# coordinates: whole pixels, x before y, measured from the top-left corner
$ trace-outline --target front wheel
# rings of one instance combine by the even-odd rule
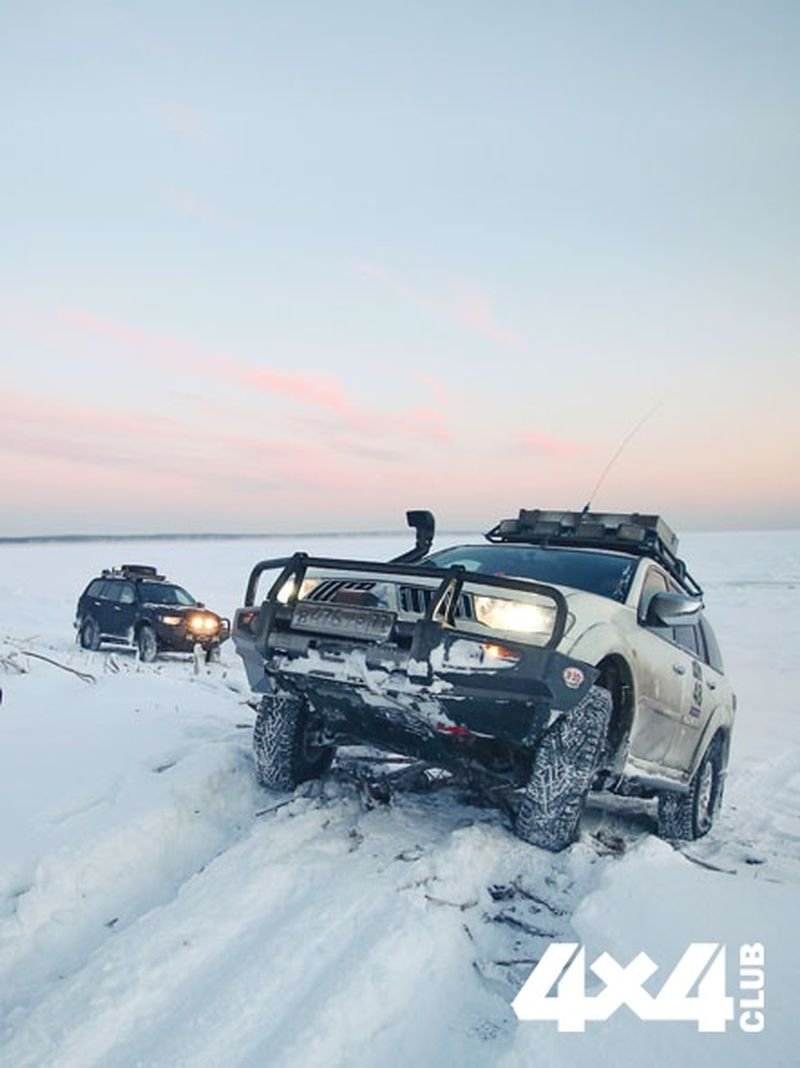
[[[707,834],[711,827],[721,802],[723,779],[723,749],[721,736],[717,735],[706,752],[685,794],[667,790],[658,797],[658,833],[661,838],[676,840],[695,840]]]
[[[91,617],[87,617],[82,624],[79,633],[79,638],[80,644],[83,649],[95,651],[100,647],[100,633],[96,621]]]
[[[598,768],[606,741],[612,710],[612,703],[609,691],[594,685],[575,708],[563,714],[546,732],[535,754],[530,777],[517,817],[515,830],[518,836],[526,842],[554,852],[564,849],[573,841],[577,834],[587,795]]]
[[[150,663],[155,660],[158,652],[158,646],[155,632],[151,626],[144,624],[139,630],[137,636],[137,649],[139,659],[143,662]]]
[[[257,779],[261,785],[278,790],[291,790],[303,782],[321,777],[329,768],[335,754],[335,746],[319,745],[319,734],[323,725],[321,719],[303,702],[289,693],[265,694],[260,705],[254,728],[253,745]]]

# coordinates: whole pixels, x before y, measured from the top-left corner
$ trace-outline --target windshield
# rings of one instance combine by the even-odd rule
[[[629,556],[600,552],[517,545],[476,545],[454,547],[431,555],[422,562],[439,567],[462,566],[468,571],[530,579],[574,588],[622,602],[626,599],[638,560]]]
[[[140,587],[140,595],[142,603],[147,603],[163,605],[171,605],[194,606],[196,602],[189,593],[179,586],[163,583],[141,582]]]

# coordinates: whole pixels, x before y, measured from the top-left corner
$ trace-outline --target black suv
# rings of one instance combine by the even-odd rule
[[[208,610],[183,588],[168,581],[152,567],[140,565],[123,565],[118,569],[104,570],[101,576],[92,580],[79,599],[74,623],[80,644],[84,649],[97,650],[103,642],[136,648],[140,659],[147,662],[153,661],[160,651],[191,652],[198,643],[202,647],[209,661],[218,658],[220,645],[230,636],[230,621]]]

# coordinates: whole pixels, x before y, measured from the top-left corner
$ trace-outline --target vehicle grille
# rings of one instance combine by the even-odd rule
[[[373,590],[376,584],[370,581],[325,580],[308,595],[307,600],[328,602],[335,601],[339,593],[367,593]]]
[[[336,602],[342,595],[353,594],[369,594],[377,584],[372,581],[331,580],[324,581],[308,595],[307,600],[318,602]],[[400,585],[398,589],[398,604],[401,611],[410,614],[424,616],[430,608],[437,591],[431,588],[405,585]],[[470,620],[474,618],[471,597],[462,593],[458,600],[455,618]]]
[[[424,616],[430,608],[437,591],[429,588],[403,585],[399,587],[398,594],[399,605],[403,611]],[[454,618],[465,619],[472,619],[473,615],[471,599],[468,595],[462,593],[459,597]]]

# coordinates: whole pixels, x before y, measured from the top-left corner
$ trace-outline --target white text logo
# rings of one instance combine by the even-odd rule
[[[576,943],[551,943],[511,1005],[519,1020],[526,1021],[555,1021],[562,1032],[583,1032],[588,1021],[605,1021],[624,1004],[643,1021],[694,1021],[699,1032],[723,1032],[736,1015],[734,998],[728,995],[726,985],[726,950],[719,942],[691,943],[656,994],[649,993],[644,986],[659,969],[647,953],[641,952],[626,966],[621,965],[608,953],[600,954],[589,969],[604,987],[590,996],[586,990],[586,951]],[[741,946],[739,956],[739,1025],[743,1031],[758,1032],[764,1030],[764,947],[757,943]]]

